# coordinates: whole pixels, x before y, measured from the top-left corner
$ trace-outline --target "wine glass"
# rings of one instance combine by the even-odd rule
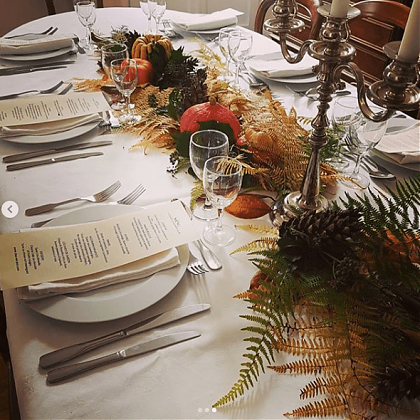
[[[226,60],[226,67],[227,71],[225,77],[224,75],[223,80],[228,81],[232,81],[231,73],[230,68],[231,56],[229,52],[228,42],[229,36],[229,34],[233,31],[237,30],[236,28],[232,28],[226,27],[219,30],[218,42],[219,48]]]
[[[229,139],[225,133],[215,130],[200,130],[191,135],[189,147],[189,153],[191,166],[196,176],[201,180],[203,180],[203,171],[206,160],[212,157],[219,156],[228,156],[229,150]],[[210,202],[206,197],[204,204],[200,206],[196,206],[193,212],[193,215],[200,220],[213,220],[217,218],[217,211],[212,206]]]
[[[235,63],[235,76],[234,83],[235,87],[239,87],[239,72],[244,63],[246,59],[249,55],[252,48],[253,41],[253,37],[251,33],[245,33],[238,29],[229,33],[228,46],[229,52],[232,58]]]
[[[150,35],[152,33],[151,20],[152,17],[151,8],[149,4],[148,0],[139,0],[140,6],[143,12],[146,16],[148,21],[148,28],[147,30]]]
[[[112,78],[119,92],[124,96],[126,104],[126,111],[119,116],[119,121],[123,124],[133,124],[140,120],[140,117],[133,114],[130,105],[130,98],[131,94],[136,88],[138,80],[137,64],[135,60],[131,59],[119,59],[111,61],[111,72]]]
[[[118,59],[128,59],[129,55],[127,45],[123,44],[115,43],[111,43],[101,47],[101,64],[104,71],[112,80],[111,69],[111,61]],[[121,110],[123,106],[121,102],[115,102],[111,104],[112,109],[117,110]],[[121,94],[121,101],[123,98]]]
[[[75,6],[76,11],[78,18],[81,23],[86,29],[86,36],[85,40],[82,40],[81,43],[83,47],[88,53],[92,53],[94,48],[91,39],[91,29],[94,24],[96,20],[96,9],[94,1],[82,0],[84,1],[78,1]]]
[[[369,178],[359,172],[361,163],[365,155],[374,147],[379,143],[386,131],[387,127],[387,120],[379,122],[375,122],[365,117],[357,106],[354,110],[349,126],[348,134],[345,138],[346,144],[350,152],[356,155],[356,163],[352,172],[349,176],[350,180],[346,180],[342,181],[347,187],[355,189],[366,189],[370,182]],[[371,110],[376,114],[384,110],[379,107],[370,105]]]
[[[149,6],[149,8],[151,12],[151,14],[155,20],[156,28],[156,33],[159,33],[159,27],[161,19],[166,10],[166,0],[148,0]]]
[[[337,170],[343,170],[349,166],[348,160],[344,159],[342,155],[342,150],[345,144],[345,137],[348,133],[350,122],[353,116],[355,108],[358,102],[356,97],[351,96],[347,97],[340,97],[335,100],[332,110],[332,126],[338,138],[337,148],[333,157],[327,161]]]
[[[232,243],[235,239],[235,231],[230,227],[222,224],[222,220],[224,208],[232,203],[236,198],[241,188],[243,175],[242,166],[240,162],[233,158],[217,156],[209,159],[205,163],[203,179],[204,189],[207,197],[218,212],[218,218],[216,223],[209,224],[203,231],[203,237],[205,241],[211,245],[226,246]]]

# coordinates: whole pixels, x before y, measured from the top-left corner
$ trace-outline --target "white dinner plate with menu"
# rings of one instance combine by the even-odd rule
[[[108,321],[124,317],[148,308],[171,292],[180,281],[185,272],[189,257],[188,244],[177,247],[181,264],[177,266],[157,273],[146,278],[106,287],[84,293],[61,295],[25,303],[37,312],[54,319],[65,321],[81,323],[90,323]],[[136,211],[135,206],[98,204],[70,212],[58,217],[50,222],[45,226],[62,226],[96,221]]]
[[[0,58],[5,60],[12,61],[35,61],[47,59],[52,58],[59,57],[68,53],[75,51],[75,47],[74,43],[68,47],[50,51],[36,53],[30,54],[4,54],[0,56]]]
[[[17,136],[5,137],[1,139],[3,140],[14,143],[27,144],[42,144],[51,143],[68,140],[84,135],[93,130],[98,126],[99,122],[91,122],[62,132],[44,135],[33,135]]]

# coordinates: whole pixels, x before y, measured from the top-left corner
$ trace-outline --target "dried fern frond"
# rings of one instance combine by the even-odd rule
[[[247,252],[251,253],[263,250],[271,249],[275,249],[277,246],[277,238],[265,237],[267,238],[261,238],[257,240],[251,242],[231,252],[231,255],[233,255],[240,252]]]
[[[293,410],[291,413],[285,413],[285,416],[298,418],[301,417],[313,417],[340,416],[344,414],[347,410],[347,406],[341,397],[334,397],[332,398],[327,398],[321,401],[312,402],[298,409]]]
[[[235,225],[236,230],[237,229],[256,234],[271,235],[275,237],[278,237],[278,229],[270,225],[261,225],[246,224],[244,225]]]

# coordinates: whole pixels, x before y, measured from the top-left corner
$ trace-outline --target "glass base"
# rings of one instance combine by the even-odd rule
[[[203,205],[196,206],[193,211],[193,216],[197,219],[203,221],[209,221],[216,220],[218,216],[217,209],[211,206],[207,206],[203,204]]]
[[[140,121],[141,120],[141,116],[136,115],[132,114],[123,114],[118,117],[118,120],[121,124],[126,125],[132,125]]]
[[[337,158],[333,158],[331,159],[326,161],[327,163],[335,169],[339,171],[343,171],[350,166],[350,164],[348,160],[344,159],[341,157]]]
[[[236,237],[235,231],[231,227],[224,225],[220,228],[217,228],[217,222],[212,224],[211,224],[206,227],[203,232],[203,237],[204,241],[210,245],[217,246],[227,246],[233,243]]]
[[[351,175],[348,177],[352,180],[341,180],[340,182],[348,188],[353,189],[359,189],[357,190],[365,189],[369,186],[370,182],[369,178],[361,174],[356,174],[358,175]]]

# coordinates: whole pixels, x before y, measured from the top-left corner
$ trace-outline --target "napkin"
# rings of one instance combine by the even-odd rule
[[[74,45],[73,39],[75,35],[51,35],[35,40],[25,40],[17,38],[11,39],[0,38],[0,56],[5,55],[27,55],[48,52],[73,47]]]
[[[263,76],[269,78],[278,78],[282,77],[286,78],[289,77],[307,75],[312,73],[312,67],[318,64],[318,60],[306,55],[304,57],[299,63],[293,64],[288,63],[284,58],[281,52],[277,52],[275,53],[265,54],[256,56],[249,61],[249,68],[253,71],[259,73]]]
[[[183,12],[176,12],[171,19],[172,23],[184,30],[189,31],[218,29],[227,26],[237,24],[238,19],[237,17],[243,13],[230,8],[224,10],[215,12],[208,14],[195,14]]]
[[[26,125],[6,126],[0,127],[0,139],[21,136],[43,136],[67,131],[80,126],[95,122],[99,123],[102,119],[99,114],[92,114],[86,116],[41,123],[27,124]]]
[[[17,289],[18,293],[18,298],[22,301],[33,301],[54,296],[71,293],[81,293],[90,291],[107,286],[118,284],[129,281],[142,279],[164,270],[180,265],[180,260],[176,247],[170,249],[134,262],[116,268],[86,276],[35,285],[21,287]],[[157,283],[156,287],[160,287]]]
[[[416,163],[420,162],[420,121],[411,126],[395,133],[384,135],[384,136],[376,147],[377,150],[385,154],[390,158],[400,164]]]

